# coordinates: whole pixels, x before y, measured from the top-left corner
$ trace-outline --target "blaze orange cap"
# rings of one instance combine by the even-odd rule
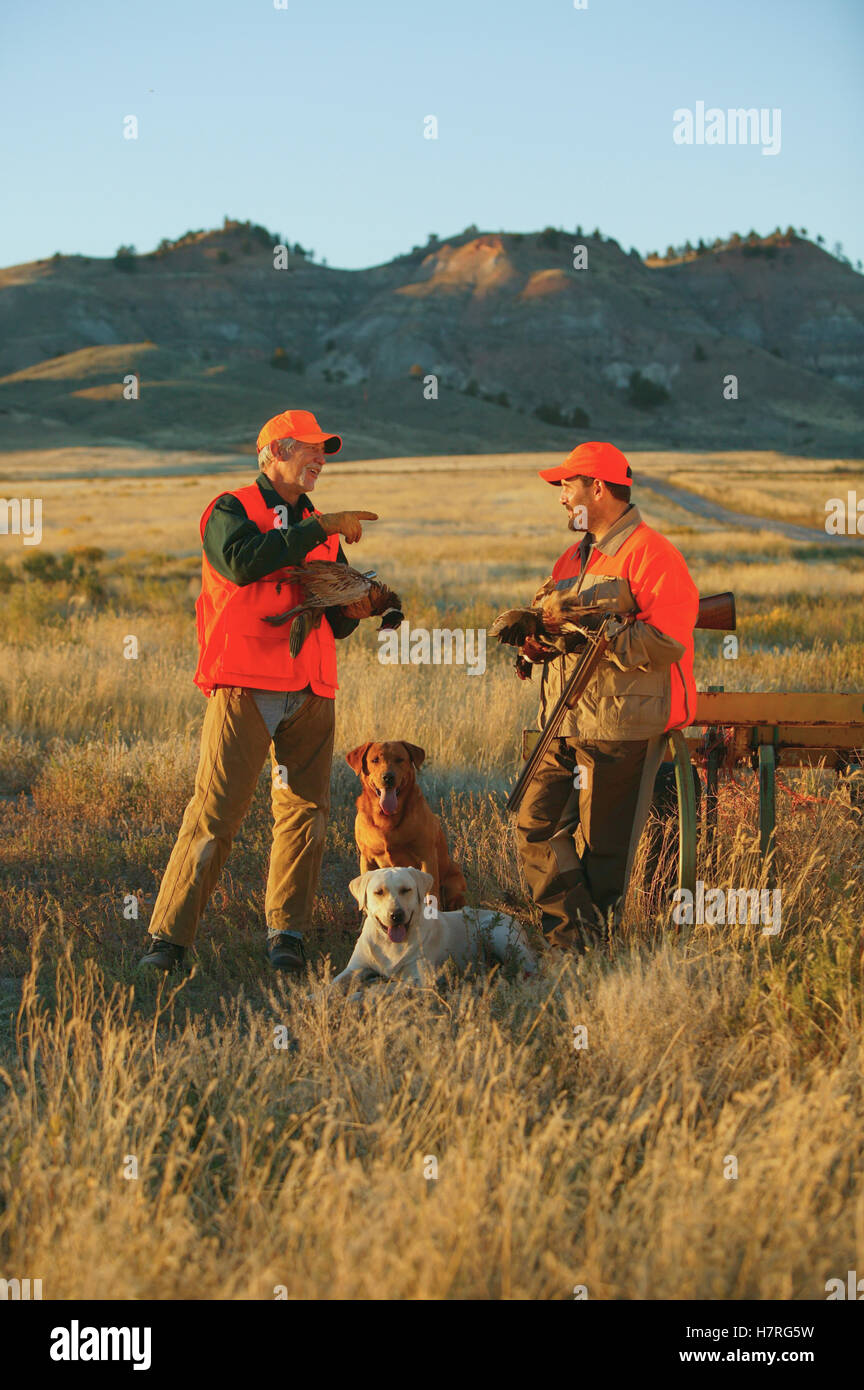
[[[549,483],[560,486],[562,481],[580,475],[628,486],[632,485],[632,471],[624,454],[610,443],[593,441],[581,444],[570,453],[560,465],[539,472],[539,476]]]
[[[262,427],[257,439],[257,451],[278,439],[289,438],[306,443],[324,443],[325,453],[334,454],[341,448],[342,440],[340,436],[322,431],[313,413],[303,410],[289,410],[273,417]]]

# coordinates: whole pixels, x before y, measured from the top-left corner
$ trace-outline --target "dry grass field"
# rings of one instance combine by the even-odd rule
[[[486,668],[382,666],[372,622],[341,644],[333,805],[311,954],[312,982],[282,981],[269,973],[263,950],[263,885],[270,830],[266,774],[201,928],[193,971],[161,988],[135,971],[151,907],[191,785],[204,702],[192,683],[198,515],[215,492],[251,480],[250,470],[205,471],[190,456],[158,458],[164,476],[130,476],[149,460],[104,452],[97,458],[5,458],[2,493],[44,497],[44,541],[36,548],[4,535],[0,552],[0,1252],[4,1274],[43,1279],[44,1298],[273,1299],[275,1290],[312,1299],[570,1299],[581,1285],[592,1299],[819,1299],[864,1250],[862,967],[864,963],[864,828],[848,791],[827,774],[784,772],[783,781],[813,800],[778,792],[778,873],[784,901],[782,934],[763,937],[758,926],[698,927],[684,940],[669,925],[668,901],[637,871],[620,935],[594,958],[550,965],[526,985],[497,975],[454,980],[450,989],[406,995],[369,989],[362,1005],[328,997],[321,984],[345,964],[359,923],[346,886],[356,869],[352,827],[356,782],[341,755],[363,739],[405,737],[428,750],[422,781],[478,904],[509,907],[531,920],[503,801],[516,769],[519,729],[534,722],[536,695],[490,644]],[[315,497],[319,507],[371,507],[381,515],[349,557],[397,587],[412,626],[485,628],[499,609],[528,599],[569,541],[556,494],[535,477],[546,457],[510,456],[329,464]],[[684,553],[702,593],[731,587],[738,597],[740,656],[724,661],[720,634],[697,634],[697,683],[740,690],[864,690],[864,556],[850,549],[713,525],[647,491],[633,498]],[[634,466],[740,510],[769,513],[765,457],[736,456],[730,485],[715,457],[633,455]],[[721,789],[718,886],[760,886],[754,776],[743,771]],[[821,525],[813,479],[824,472],[825,498],[855,486],[849,461],[803,468],[787,516]],[[138,638],[138,659],[123,658],[127,636]],[[587,1047],[574,1049],[575,1026],[587,1028]]]

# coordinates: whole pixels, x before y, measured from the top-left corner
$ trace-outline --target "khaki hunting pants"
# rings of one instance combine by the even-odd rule
[[[273,837],[265,901],[266,927],[276,931],[304,931],[309,927],[320,870],[330,802],[329,793],[335,722],[335,700],[311,694],[295,713],[280,723],[272,739],[252,695],[242,688],[217,688],[207,702],[194,794],[185,811],[182,825],[155,903],[149,933],[187,947],[193,943],[200,918],[220,874],[237,831],[251,803],[269,748],[273,769],[271,796],[274,820]]]
[[[589,743],[562,737],[552,743],[527,790],[520,809],[516,831],[522,866],[535,904],[541,908],[541,927],[550,945],[583,948],[599,941],[599,925],[595,908],[605,917],[624,892],[630,843],[646,761],[647,741],[598,741]],[[579,787],[574,780],[577,766],[581,769]]]

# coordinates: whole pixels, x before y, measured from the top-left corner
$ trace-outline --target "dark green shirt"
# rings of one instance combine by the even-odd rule
[[[253,583],[281,568],[302,563],[309,551],[323,543],[328,538],[318,519],[312,515],[302,519],[303,511],[313,506],[305,493],[293,506],[280,497],[264,474],[257,479],[257,484],[268,507],[283,506],[287,512],[287,525],[262,532],[246,513],[240,501],[230,493],[220,497],[213,508],[204,531],[203,548],[208,561],[219,574],[240,586]],[[336,638],[346,637],[358,626],[358,620],[347,618],[338,606],[325,609],[325,614]],[[340,544],[337,562],[348,563]]]

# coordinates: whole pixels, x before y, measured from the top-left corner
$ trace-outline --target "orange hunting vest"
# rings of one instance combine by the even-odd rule
[[[288,637],[293,621],[276,628],[262,618],[280,613],[302,601],[301,587],[286,581],[284,568],[242,587],[220,575],[203,555],[202,586],[196,607],[199,659],[194,681],[208,697],[216,686],[239,686],[280,691],[302,690],[308,684],[316,695],[333,698],[337,687],[335,639],[326,617],[309,633],[297,658],[289,654]],[[268,507],[256,482],[229,494],[222,493],[211,501],[200,520],[201,539],[213,508],[222,496],[231,495],[240,501],[248,517],[263,533],[279,524],[275,508]],[[339,535],[333,535],[307,553],[305,560],[338,560]],[[321,515],[310,508],[303,515]]]

